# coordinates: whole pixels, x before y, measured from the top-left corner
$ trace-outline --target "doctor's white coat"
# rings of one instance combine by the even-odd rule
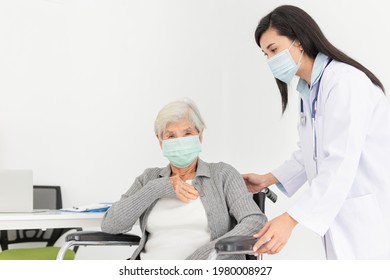
[[[291,159],[272,172],[283,186],[287,195],[291,197],[308,179],[309,188],[292,208],[286,211],[301,224],[324,237],[327,259],[390,259],[390,109],[384,93],[370,81],[364,73],[353,67],[333,60],[324,71],[319,90],[315,125],[316,129],[318,158],[317,167],[313,157],[312,123],[310,115],[310,107],[317,84],[312,84],[310,105],[305,101],[306,126],[300,123],[298,127],[300,138],[299,148]]]

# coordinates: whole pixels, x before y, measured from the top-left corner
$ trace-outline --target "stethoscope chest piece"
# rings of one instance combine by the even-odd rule
[[[306,124],[306,117],[304,113],[301,113],[300,116],[300,124],[303,126],[307,125]]]
[[[306,116],[304,112],[303,105],[303,101],[301,98],[300,103],[300,124],[301,126],[305,126],[306,124]]]

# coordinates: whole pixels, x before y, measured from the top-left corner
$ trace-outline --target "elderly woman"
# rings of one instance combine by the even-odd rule
[[[222,238],[237,235],[254,235],[266,222],[266,218],[254,201],[252,195],[248,192],[244,181],[238,172],[231,166],[225,163],[206,163],[197,157],[201,150],[202,136],[205,124],[195,104],[189,100],[168,103],[159,113],[155,122],[155,132],[160,144],[163,154],[171,163],[165,168],[148,168],[135,181],[129,190],[123,195],[119,201],[114,203],[105,216],[102,223],[102,231],[110,233],[122,233],[130,231],[139,218],[142,235],[141,242],[131,258],[144,260],[153,259],[207,259],[217,241]],[[245,259],[245,255],[227,257],[231,259]]]

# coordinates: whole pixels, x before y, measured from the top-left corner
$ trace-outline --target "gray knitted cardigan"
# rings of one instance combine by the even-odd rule
[[[198,159],[197,171],[193,184],[198,191],[207,216],[211,239],[208,243],[195,250],[187,259],[207,259],[214,248],[215,243],[221,238],[229,236],[242,235],[250,236],[257,232],[263,227],[267,220],[254,201],[253,196],[249,193],[239,172],[226,163],[207,163]],[[159,198],[168,197],[176,197],[175,193],[169,179],[171,172],[170,164],[164,168],[147,168],[142,175],[138,176],[129,190],[122,195],[121,199],[113,204],[103,219],[101,227],[104,232],[116,234],[130,231],[139,218],[142,234],[140,244],[133,254],[132,259],[136,259],[147,241],[148,234],[145,229],[149,213]],[[238,256],[227,256],[226,259],[246,259],[242,254]]]

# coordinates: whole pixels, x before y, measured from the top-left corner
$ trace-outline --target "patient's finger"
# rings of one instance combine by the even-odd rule
[[[186,198],[193,200],[197,199],[199,196],[199,195],[188,193],[185,194]]]
[[[191,187],[189,188],[183,188],[181,189],[181,193],[187,198],[194,200],[198,198],[199,196],[199,194],[197,190]]]
[[[199,197],[199,193],[198,192],[193,186],[187,185],[188,186],[181,185],[181,186],[177,188],[179,192],[185,196],[187,198],[194,200]]]
[[[184,195],[180,193],[176,193],[176,195],[178,198],[180,200],[185,203],[188,203],[189,201]]]
[[[196,196],[199,196],[199,194],[198,190],[193,187],[189,187],[191,188],[187,188],[183,189],[188,193]]]
[[[186,183],[185,183],[181,186],[183,186],[183,189],[189,193],[196,195],[198,195],[198,193],[197,189],[193,186]]]

